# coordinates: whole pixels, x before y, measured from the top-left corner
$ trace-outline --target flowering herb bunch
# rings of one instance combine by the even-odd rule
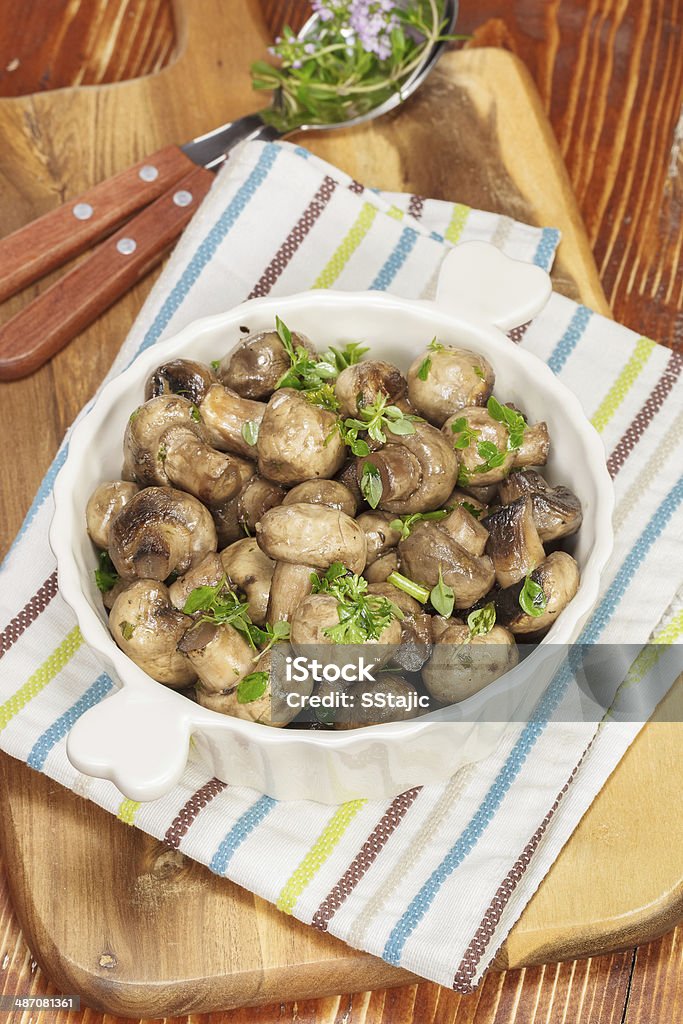
[[[269,52],[279,60],[278,67],[261,60],[252,65],[253,87],[258,90],[275,91],[275,105],[263,113],[264,119],[284,134],[306,124],[334,124],[364,115],[399,91],[434,45],[440,41],[463,38],[446,34],[445,0],[312,0],[312,7],[318,18],[313,28],[300,38],[287,26]]]

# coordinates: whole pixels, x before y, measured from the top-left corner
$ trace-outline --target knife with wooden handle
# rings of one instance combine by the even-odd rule
[[[13,380],[30,374],[46,362],[159,262],[189,221],[214,180],[211,172],[224,162],[232,146],[249,139],[273,140],[281,135],[256,113],[225,125],[180,147],[168,146],[0,240],[0,302],[99,242],[95,251],[0,327],[0,380]],[[110,233],[125,222],[116,235]]]

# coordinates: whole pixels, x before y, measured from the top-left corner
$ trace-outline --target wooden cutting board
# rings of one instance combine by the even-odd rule
[[[33,954],[61,991],[80,993],[85,1002],[103,1010],[137,1016],[162,1016],[396,985],[412,977],[299,923],[7,757],[1,757],[1,833],[15,908]],[[446,55],[430,83],[401,111],[368,127],[304,139],[309,147],[367,184],[451,199],[562,229],[563,238],[554,276],[556,288],[609,315],[565,171],[530,76],[514,57],[500,50],[468,50]],[[177,5],[180,51],[177,61],[156,76],[111,86],[73,89],[0,102],[0,224],[5,232],[168,142],[181,141],[256,107],[247,76],[248,61],[261,55],[267,40],[256,4],[242,0],[189,0]],[[589,811],[497,957],[500,966],[515,966],[593,954],[658,936],[683,915],[683,819],[669,811],[680,804],[679,782],[683,768],[682,732],[679,726],[662,723],[645,729]],[[0,511],[3,549],[14,534],[66,425],[99,383],[151,284],[149,278],[48,366],[30,379],[0,387],[0,432],[15,439],[2,453]]]

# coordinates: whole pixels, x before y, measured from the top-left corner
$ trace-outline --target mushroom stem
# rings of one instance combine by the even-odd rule
[[[256,456],[256,447],[246,441],[242,434],[242,428],[247,421],[254,422],[260,426],[266,407],[263,403],[242,398],[221,384],[214,384],[208,390],[199,407],[202,419],[212,446],[222,451],[229,451],[253,460]]]
[[[312,592],[311,574],[317,570],[313,566],[292,564],[283,562],[278,562],[275,567],[272,578],[266,620],[272,624],[281,621],[290,621],[303,599]]]

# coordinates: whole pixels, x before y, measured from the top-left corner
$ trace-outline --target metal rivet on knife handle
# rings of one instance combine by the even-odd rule
[[[137,248],[137,244],[135,240],[128,237],[120,239],[116,244],[116,248],[119,253],[123,255],[131,255]]]
[[[149,164],[145,164],[140,168],[139,175],[140,179],[146,182],[151,182],[156,180],[159,175],[159,171],[156,166]]]
[[[81,221],[85,221],[91,218],[93,214],[93,207],[89,203],[79,202],[73,208],[73,214],[75,218]]]
[[[193,196],[188,190],[178,190],[173,197],[173,202],[180,207],[185,207],[191,204],[193,200]]]

